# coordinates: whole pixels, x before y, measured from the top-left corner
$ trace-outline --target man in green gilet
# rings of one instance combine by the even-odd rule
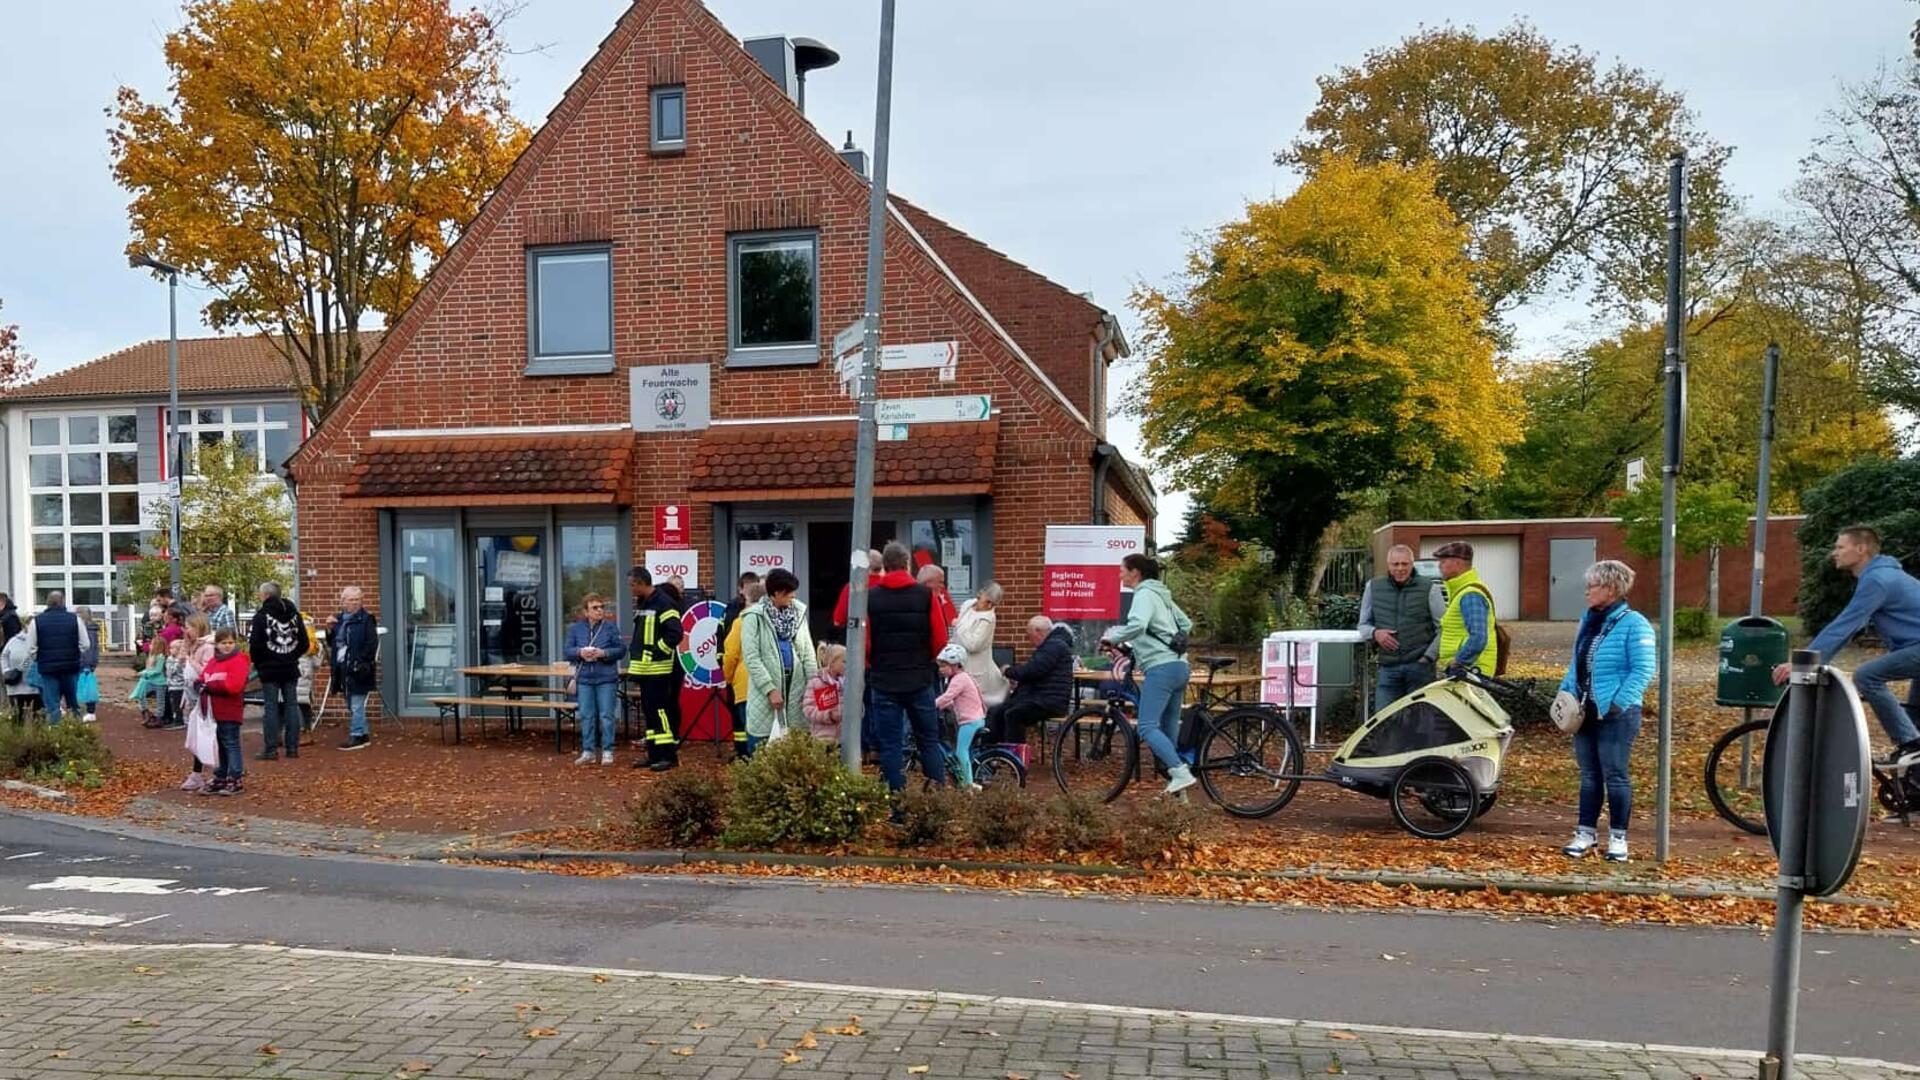
[[[1439,647],[1438,629],[1446,607],[1444,589],[1438,582],[1414,573],[1414,551],[1406,545],[1395,545],[1387,551],[1387,574],[1372,579],[1363,590],[1358,615],[1358,631],[1378,648],[1374,708],[1380,708],[1434,681]]]

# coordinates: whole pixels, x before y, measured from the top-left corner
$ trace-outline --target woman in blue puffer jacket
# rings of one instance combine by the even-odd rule
[[[1621,561],[1603,560],[1585,571],[1587,611],[1582,618],[1570,665],[1559,689],[1579,698],[1584,719],[1571,740],[1580,774],[1579,815],[1573,840],[1562,851],[1571,858],[1584,857],[1598,845],[1597,824],[1603,796],[1609,807],[1610,834],[1604,857],[1620,863],[1628,860],[1627,831],[1633,798],[1629,767],[1632,744],[1641,727],[1643,697],[1656,672],[1655,632],[1647,619],[1627,606],[1626,597],[1635,579],[1634,571]]]

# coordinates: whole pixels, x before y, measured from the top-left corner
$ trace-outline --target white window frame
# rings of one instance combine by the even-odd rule
[[[200,435],[204,432],[219,432],[219,442],[228,442],[240,431],[254,434],[256,446],[256,469],[264,476],[273,477],[267,457],[267,432],[286,431],[289,437],[289,454],[300,445],[300,409],[288,401],[232,402],[183,404],[168,435],[169,446],[162,450],[168,476],[196,476],[192,458],[198,452]],[[266,420],[266,410],[274,405],[288,409],[288,419],[284,421]],[[256,410],[253,421],[235,421],[232,414],[235,408]],[[209,424],[200,422],[199,415],[202,410],[219,412],[219,420]]]
[[[116,569],[113,553],[114,534],[141,536],[149,531],[143,492],[138,481],[139,406],[37,411],[25,415],[29,436],[28,454],[58,454],[62,463],[62,482],[54,487],[34,483],[30,459],[24,477],[27,499],[25,553],[35,607],[45,592],[57,587],[68,595],[72,604],[102,607],[112,604]],[[71,454],[92,452],[100,457],[101,478],[99,484],[72,485],[67,460]],[[101,537],[104,563],[80,565],[72,561],[72,538],[75,533]],[[130,493],[140,500],[140,520],[134,525],[114,525],[111,513],[111,496]],[[136,454],[135,483],[113,484],[105,455],[118,452]],[[71,500],[75,496],[96,496],[101,502],[101,522],[96,525],[74,525]],[[58,527],[39,525],[34,518],[35,499],[51,495],[61,499],[61,523]],[[31,446],[31,425],[35,420],[58,420],[58,444]],[[37,558],[36,540],[58,535],[62,553],[59,564],[40,564]],[[86,445],[71,442],[71,419],[93,419],[97,424],[97,441]],[[131,442],[112,442],[110,424],[111,417],[134,417],[135,437]],[[79,598],[74,582],[80,578],[97,578],[105,591],[101,601]]]

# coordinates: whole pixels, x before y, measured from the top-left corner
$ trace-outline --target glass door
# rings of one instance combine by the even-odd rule
[[[404,616],[402,645],[405,659],[404,708],[430,710],[428,698],[460,693],[457,615],[458,580],[456,534],[452,527],[408,527],[400,529],[400,605]]]
[[[507,663],[544,664],[558,656],[557,644],[547,641],[546,536],[542,528],[471,532],[477,620],[474,659],[479,666]]]

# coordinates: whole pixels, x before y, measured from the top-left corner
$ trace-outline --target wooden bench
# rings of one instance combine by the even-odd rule
[[[443,743],[447,719],[452,719],[456,746],[461,740],[462,709],[476,710],[495,708],[508,712],[543,711],[553,715],[555,722],[556,752],[562,751],[562,736],[565,720],[576,712],[577,704],[572,701],[549,701],[499,696],[478,697],[436,697],[428,700],[439,709]],[[468,717],[479,721],[483,739],[485,736],[485,712],[474,712]]]

